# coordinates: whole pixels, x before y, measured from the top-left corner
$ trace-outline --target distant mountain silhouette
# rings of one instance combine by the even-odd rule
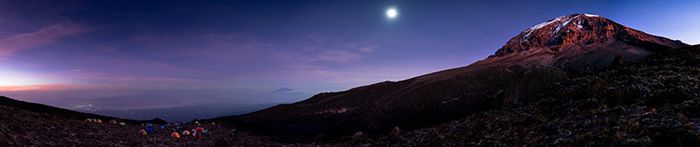
[[[681,42],[647,34],[621,25],[602,17],[588,14],[575,14],[560,17],[535,26],[524,31],[512,39],[492,56],[468,66],[441,71],[396,82],[387,81],[339,92],[320,93],[306,100],[291,104],[278,105],[264,110],[243,115],[218,118],[213,120],[224,121],[264,133],[282,135],[348,135],[359,131],[367,133],[386,133],[396,126],[409,129],[422,128],[466,117],[479,112],[515,105],[535,98],[550,90],[573,75],[607,67],[617,62],[628,61],[632,62],[654,53],[687,46]]]
[[[296,90],[285,87],[282,87],[284,88],[280,88],[273,91],[275,93],[283,93],[295,91]]]
[[[116,116],[135,119],[148,119],[156,117],[161,118],[170,122],[187,122],[195,119],[210,118],[231,115],[237,115],[251,112],[273,106],[278,103],[256,104],[247,104],[225,103],[218,103],[214,104],[209,104],[186,106],[167,108],[138,109],[126,110],[109,110],[109,109],[92,112],[92,113],[110,116]]]

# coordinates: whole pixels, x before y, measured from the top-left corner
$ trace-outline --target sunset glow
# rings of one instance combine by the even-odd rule
[[[47,84],[46,81],[42,80],[42,78],[29,75],[29,74],[14,72],[4,71],[0,70],[0,77],[4,78],[0,78],[0,86],[24,86],[40,84]]]
[[[38,90],[42,88],[39,86],[0,86],[0,91],[19,91],[34,90]]]

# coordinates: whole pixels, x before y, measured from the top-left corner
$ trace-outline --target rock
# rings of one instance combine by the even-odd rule
[[[677,116],[678,120],[682,123],[688,123],[689,121],[688,117],[683,113],[678,113]]]
[[[390,133],[390,136],[399,137],[401,136],[401,131],[399,127],[397,126],[395,126]]]
[[[224,139],[219,139],[215,142],[214,146],[219,147],[227,147],[229,146],[228,142]]]
[[[357,132],[353,135],[352,135],[351,139],[356,141],[360,141],[365,139],[366,137],[364,133],[360,131]]]

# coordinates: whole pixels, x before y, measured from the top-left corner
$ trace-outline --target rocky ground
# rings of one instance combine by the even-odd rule
[[[75,146],[129,146],[152,145],[178,145],[197,144],[206,145],[213,144],[215,138],[211,137],[204,137],[202,140],[196,141],[190,138],[185,138],[178,141],[173,141],[169,136],[170,131],[160,130],[155,134],[151,134],[146,136],[141,135],[137,132],[142,128],[139,124],[130,124],[123,126],[116,124],[110,124],[106,121],[101,124],[63,118],[52,115],[32,112],[5,106],[0,106],[0,112],[3,117],[0,118],[0,142],[6,145],[17,146],[54,146],[58,145]],[[213,127],[212,134],[221,132]]]
[[[116,124],[111,124],[106,121],[102,123],[95,123],[78,120],[67,119],[53,115],[31,112],[11,107],[4,106],[0,106],[0,140],[0,146],[226,146],[279,146],[283,144],[272,141],[269,137],[254,136],[249,133],[237,131],[234,129],[217,125],[207,124],[201,125],[209,130],[208,134],[205,134],[201,140],[197,140],[190,136],[182,136],[180,140],[175,140],[170,137],[172,127],[164,129],[156,129],[155,133],[144,136],[138,133],[143,127],[139,124],[128,124],[124,126]],[[184,128],[191,129],[196,126],[189,124],[187,125],[182,125],[178,132],[184,131]]]
[[[510,146],[533,145],[576,146],[697,146],[700,139],[700,66],[700,47],[691,48],[655,55],[638,63],[633,63],[613,68],[602,72],[582,75],[563,83],[550,93],[543,94],[540,98],[522,100],[503,109],[481,112],[460,120],[429,128],[412,131],[396,136],[389,136],[374,140],[375,144],[391,146]]]
[[[111,124],[106,120],[101,123],[87,122],[83,120],[68,119],[49,114],[33,112],[11,107],[0,105],[0,140],[0,146],[315,146],[319,145],[328,146],[355,146],[344,141],[335,141],[322,143],[306,142],[301,143],[275,137],[256,135],[252,133],[238,130],[239,129],[208,123],[202,123],[200,126],[210,130],[200,139],[193,138],[195,137],[182,135],[180,139],[174,139],[170,137],[173,128],[180,133],[186,129],[190,130],[198,126],[193,124],[185,124],[178,127],[168,127],[164,129],[157,128],[155,132],[144,136],[138,131],[145,128],[140,124],[127,124],[123,126],[118,124]]]

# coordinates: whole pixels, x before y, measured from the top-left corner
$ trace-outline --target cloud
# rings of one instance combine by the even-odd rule
[[[354,52],[343,50],[326,50],[328,51],[323,51],[316,54],[315,56],[317,61],[340,62],[347,62],[362,58],[362,55]]]
[[[87,31],[87,29],[81,26],[73,24],[65,23],[59,23],[43,27],[33,32],[22,33],[12,36],[5,38],[0,39],[0,59],[6,58],[15,52],[22,50],[38,47],[52,43],[63,38],[76,35]]]
[[[341,63],[346,63],[359,60],[379,48],[379,46],[369,41],[362,41],[350,40],[328,36],[318,33],[313,33],[307,36],[306,40],[302,40],[299,44],[304,47],[297,49],[288,51],[288,53],[282,53],[285,54],[295,54],[296,52],[298,58],[293,58],[299,62],[304,62],[304,64],[310,64],[318,66]]]
[[[366,53],[375,51],[378,47],[379,46],[374,45],[367,45],[369,46],[364,46],[359,48],[358,50],[361,52],[362,52]]]

